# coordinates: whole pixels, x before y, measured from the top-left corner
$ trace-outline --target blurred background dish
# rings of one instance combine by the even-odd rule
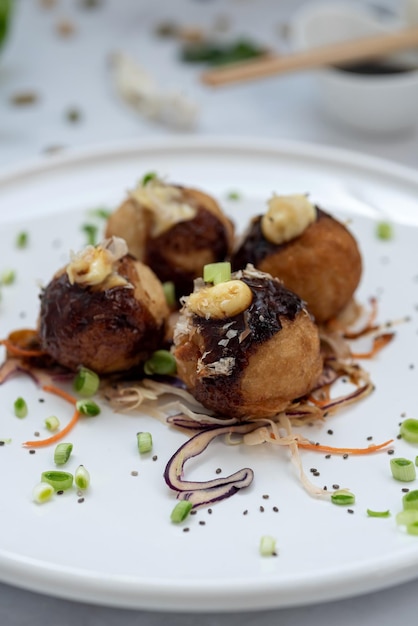
[[[339,121],[361,130],[377,133],[391,133],[411,128],[418,123],[418,52],[412,51],[394,55],[385,59],[338,67],[328,67],[315,71],[318,95],[326,111]],[[378,14],[367,7],[345,2],[327,2],[302,5],[294,14],[291,27],[291,35],[292,47],[297,50],[304,50],[344,40],[359,38],[398,28],[408,19],[412,21],[415,15],[414,3],[410,2],[406,11],[402,11],[404,18],[400,15],[389,19],[379,19]]]

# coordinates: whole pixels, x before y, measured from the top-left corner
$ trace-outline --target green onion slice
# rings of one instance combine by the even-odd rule
[[[259,551],[261,556],[276,556],[276,539],[269,535],[265,535],[261,537],[259,547]]]
[[[411,509],[409,510],[404,510],[400,512],[396,515],[396,524],[406,526],[414,522],[418,521],[418,510]]]
[[[81,230],[86,234],[87,238],[87,244],[90,245],[95,246],[97,241],[98,227],[94,224],[86,223],[81,226]]]
[[[147,172],[143,177],[141,181],[141,185],[144,186],[149,182],[154,179],[158,178],[157,173],[155,172]]]
[[[18,234],[16,238],[16,246],[21,249],[26,248],[26,247],[28,243],[28,233],[23,231],[19,233]]]
[[[54,453],[54,461],[56,465],[63,465],[67,462],[70,457],[73,447],[73,443],[59,443],[56,447]]]
[[[137,444],[140,454],[143,454],[151,451],[153,443],[152,441],[152,437],[151,433],[147,432],[138,432],[137,435]]]
[[[50,417],[46,418],[44,422],[47,429],[51,432],[58,430],[60,423],[59,419],[55,416],[48,416]]]
[[[41,504],[47,501],[51,498],[55,491],[53,486],[49,483],[44,481],[39,483],[34,487],[33,492],[33,499],[36,503]]]
[[[78,400],[76,403],[76,407],[79,412],[87,416],[91,417],[100,414],[101,410],[99,406],[95,402],[91,400]]]
[[[228,262],[221,262],[217,263],[213,263],[205,265],[203,269],[203,278],[204,282],[208,283],[212,283],[216,285],[223,282],[229,281],[231,278],[231,264]]]
[[[404,482],[410,482],[416,479],[416,471],[414,463],[410,459],[400,458],[394,458],[390,460],[390,466],[393,477],[397,480]]]
[[[411,523],[406,526],[406,530],[408,534],[417,536],[418,534],[418,520],[416,521]]]
[[[13,284],[16,278],[16,272],[13,270],[7,270],[2,273],[0,281],[0,284],[5,285],[9,285]]]
[[[331,502],[336,505],[345,506],[351,505],[355,503],[355,495],[351,492],[347,490],[339,490],[331,494]]]
[[[90,484],[90,475],[87,469],[81,464],[76,470],[74,476],[74,480],[77,487],[84,490],[88,488]]]
[[[227,195],[228,200],[238,200],[241,198],[241,194],[237,191],[229,191]]]
[[[45,482],[50,484],[56,491],[63,490],[67,490],[72,487],[73,481],[73,475],[67,472],[56,470],[51,470],[47,471],[44,471],[41,476],[41,482]]]
[[[174,308],[176,305],[176,298],[175,287],[174,282],[170,281],[165,281],[162,285],[166,301],[169,308]]]
[[[392,225],[388,222],[382,221],[377,223],[376,228],[376,234],[379,239],[384,240],[391,240],[393,237],[393,229]]]
[[[418,510],[418,490],[414,490],[405,494],[402,499],[403,505],[404,510]]]
[[[191,502],[186,500],[183,500],[178,502],[172,511],[170,518],[173,523],[179,523],[185,520],[191,510],[193,506]]]
[[[400,433],[403,439],[411,443],[418,443],[418,419],[409,418],[403,421],[400,428]]]
[[[85,397],[89,397],[94,395],[97,391],[99,387],[100,383],[100,379],[98,375],[93,371],[85,367],[80,367],[76,376],[73,382],[73,387],[76,392]]]
[[[382,518],[386,518],[390,517],[390,510],[382,511],[376,511],[369,509],[367,509],[367,514],[369,517]]]
[[[14,403],[14,412],[15,416],[19,418],[23,418],[27,416],[28,412],[28,408],[25,400],[21,397],[18,397]]]
[[[170,351],[161,349],[154,352],[148,360],[144,364],[144,370],[145,374],[150,375],[156,374],[163,375],[168,375],[175,374],[177,370],[176,362],[174,356]]]

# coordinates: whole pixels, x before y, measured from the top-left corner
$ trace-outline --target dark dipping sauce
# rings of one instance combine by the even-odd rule
[[[409,66],[392,63],[372,62],[365,62],[361,63],[356,63],[336,66],[334,68],[344,72],[356,74],[372,76],[383,75],[403,74],[418,69]]]
[[[235,359],[231,374],[227,376],[223,375],[215,375],[204,377],[196,385],[204,384],[206,396],[211,386],[216,387],[218,394],[221,385],[225,387],[225,394],[231,395],[231,385],[238,380],[245,370],[251,354],[255,352],[259,345],[269,340],[282,329],[281,317],[293,321],[299,312],[303,310],[304,304],[300,298],[281,284],[277,279],[249,276],[245,276],[241,279],[249,286],[253,294],[253,300],[249,308],[238,315],[220,320],[216,319],[206,319],[195,316],[194,323],[198,326],[203,339],[207,356],[202,359],[205,365],[230,357]],[[235,335],[228,339],[227,334],[232,331],[237,331]],[[225,346],[222,342],[228,340]]]
[[[253,264],[256,268],[263,259],[279,250],[284,248],[292,243],[291,241],[280,244],[276,244],[271,242],[264,237],[261,227],[262,215],[254,217],[247,231],[241,244],[232,256],[231,261],[232,270],[237,271],[245,268],[248,263]],[[316,219],[318,220],[327,215],[327,214],[318,207],[315,207],[317,215]]]

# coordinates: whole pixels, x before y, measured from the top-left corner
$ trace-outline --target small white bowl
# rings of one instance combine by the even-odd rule
[[[376,133],[391,133],[413,128],[418,122],[418,54],[414,52],[396,56],[400,63],[406,62],[417,68],[398,73],[384,74],[361,74],[330,67],[320,69],[316,71],[319,96],[325,108],[334,118],[360,130]],[[303,50],[340,41],[379,33],[402,26],[400,21],[386,22],[379,22],[370,11],[344,2],[328,2],[324,3],[310,3],[298,10],[294,15],[291,26],[292,45],[295,50]]]

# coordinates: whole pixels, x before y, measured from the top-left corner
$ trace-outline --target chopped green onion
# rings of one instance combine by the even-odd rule
[[[55,416],[51,416],[47,418],[46,418],[44,422],[47,429],[51,432],[58,430],[60,423],[59,419]]]
[[[14,410],[15,416],[19,418],[23,418],[27,416],[28,412],[28,408],[25,400],[21,397],[18,397],[14,403]]]
[[[393,237],[393,230],[392,226],[389,222],[381,221],[383,222],[378,222],[376,226],[376,234],[379,239],[384,240],[391,240]]]
[[[55,470],[50,470],[48,471],[44,471],[41,476],[41,481],[48,483],[56,490],[54,491],[65,490],[71,488],[73,481],[73,475],[67,472]]]
[[[100,407],[92,400],[78,400],[76,403],[76,407],[79,412],[89,417],[93,416],[97,416],[101,411]]]
[[[23,231],[19,233],[18,234],[16,238],[16,246],[21,249],[26,248],[28,243],[28,233]]]
[[[144,364],[144,372],[148,375],[158,374],[162,375],[166,375],[175,374],[177,370],[176,362],[174,357],[172,353],[166,350],[161,349],[154,352],[148,360]]]
[[[241,194],[237,191],[231,191],[227,194],[227,198],[230,200],[238,200],[241,198]]]
[[[367,515],[370,517],[383,518],[387,518],[391,515],[389,510],[383,511],[376,511],[369,509],[367,509]]]
[[[417,536],[418,534],[418,520],[406,525],[406,530],[408,534]]]
[[[98,207],[100,208],[93,209],[89,211],[89,214],[93,217],[95,217],[106,220],[109,218],[112,213],[112,211],[103,207]]]
[[[193,506],[191,502],[186,500],[183,500],[178,502],[174,508],[171,513],[170,518],[173,523],[179,523],[185,520],[191,510]]]
[[[153,443],[152,442],[152,437],[151,433],[147,432],[138,432],[137,435],[137,443],[140,454],[146,453],[151,451]]]
[[[40,482],[34,487],[33,492],[33,499],[36,503],[41,504],[47,501],[51,498],[54,493],[54,487],[50,483],[46,482]]]
[[[414,509],[410,509],[408,510],[404,510],[398,513],[396,517],[396,523],[399,525],[404,525],[406,526],[414,522],[418,521],[418,510]]]
[[[73,443],[59,443],[56,447],[54,453],[54,461],[56,465],[63,465],[67,462],[70,457],[73,447]]]
[[[8,444],[9,444],[13,441],[12,440],[11,438],[0,438],[0,441],[1,445]]]
[[[415,480],[416,476],[416,471],[414,463],[411,460],[403,458],[394,458],[390,460],[390,466],[393,477],[397,480],[404,482],[409,482]]]
[[[90,484],[90,475],[87,469],[82,465],[81,465],[75,470],[74,480],[77,487],[84,490],[88,488]]]
[[[141,181],[142,186],[144,186],[149,182],[152,180],[156,179],[158,177],[156,172],[147,172],[143,177]]]
[[[96,225],[92,224],[84,224],[80,227],[87,236],[87,244],[92,246],[96,245],[97,235],[98,231],[98,227]]]
[[[174,282],[170,281],[167,281],[162,284],[163,289],[166,301],[169,308],[174,308],[176,304],[176,300],[175,287]]]
[[[16,278],[16,272],[13,270],[7,270],[2,273],[1,277],[0,282],[3,285],[9,285],[13,284]]]
[[[259,551],[261,556],[276,556],[276,539],[271,536],[265,535],[261,537],[259,547]]]
[[[76,376],[73,382],[73,387],[76,392],[83,396],[88,397],[93,396],[97,391],[99,387],[100,383],[100,379],[98,375],[93,371],[89,369],[84,367],[80,367]]]
[[[418,490],[414,490],[405,494],[402,499],[403,505],[404,510],[418,510]]]
[[[351,505],[355,503],[355,495],[347,490],[339,490],[331,494],[331,502],[336,505],[345,506]]]
[[[403,421],[400,428],[400,434],[402,438],[411,443],[418,443],[418,419],[409,418]]]
[[[228,262],[219,262],[205,265],[203,269],[203,278],[204,282],[208,283],[212,283],[216,285],[223,282],[229,281],[231,278],[231,264]]]

